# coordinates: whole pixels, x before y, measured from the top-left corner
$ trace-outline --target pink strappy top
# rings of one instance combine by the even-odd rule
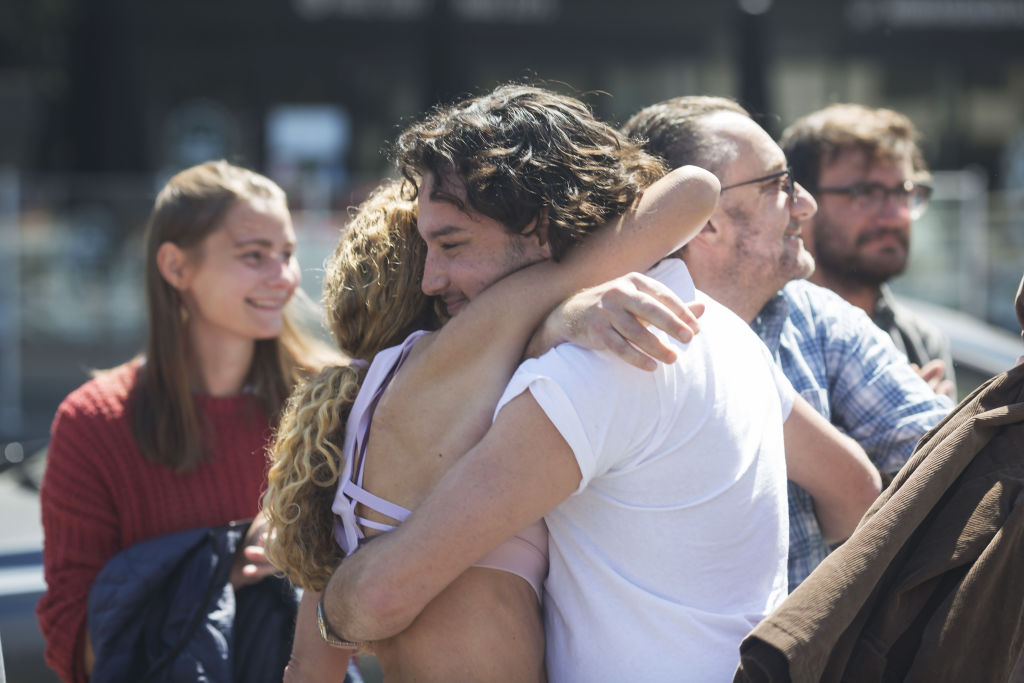
[[[396,525],[380,523],[355,514],[356,505],[361,504],[400,523],[408,517],[411,511],[373,494],[362,487],[366,458],[366,450],[373,414],[381,396],[417,340],[426,331],[417,331],[408,336],[400,346],[392,347],[377,354],[368,370],[347,422],[344,448],[345,463],[332,506],[334,516],[334,537],[347,556],[354,552],[365,536],[361,527],[384,531],[392,530]],[[548,569],[547,527],[540,519],[488,554],[474,565],[506,571],[517,575],[529,582],[540,600],[542,585]],[[354,462],[359,462],[358,472],[353,476]]]

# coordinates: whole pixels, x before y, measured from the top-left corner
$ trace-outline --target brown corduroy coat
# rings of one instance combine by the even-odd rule
[[[773,613],[760,623],[743,642],[735,681],[855,682],[912,681],[1007,681],[1024,645],[1024,368],[1023,364],[988,381],[964,400],[950,415],[923,438],[905,467],[867,513],[851,538],[827,558]]]

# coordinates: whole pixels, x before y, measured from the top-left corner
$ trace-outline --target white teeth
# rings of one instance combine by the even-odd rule
[[[253,305],[258,307],[265,308],[280,308],[283,306],[283,302],[277,301],[273,301],[259,300],[249,299],[248,302]]]

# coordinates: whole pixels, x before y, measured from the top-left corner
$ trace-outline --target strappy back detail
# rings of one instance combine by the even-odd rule
[[[373,416],[380,399],[417,340],[428,332],[419,330],[408,336],[401,345],[381,352],[373,359],[364,381],[363,388],[368,390],[373,383],[377,383],[366,402],[359,401],[364,395],[362,389],[351,411],[347,428],[356,427],[351,451],[356,457],[347,457],[332,509],[335,514],[334,537],[347,556],[356,550],[360,541],[365,538],[362,527],[387,532],[396,526],[371,520],[356,514],[356,505],[360,504],[399,523],[407,518],[410,511],[371,493],[362,486],[366,461],[366,450]],[[354,478],[353,471],[357,462],[358,470]],[[345,454],[350,456],[350,450],[346,446]]]
[[[353,554],[365,537],[364,528],[388,532],[407,518],[411,511],[371,493],[362,486],[366,461],[366,452],[373,415],[382,395],[409,354],[416,341],[427,332],[418,330],[406,338],[401,345],[384,350],[373,359],[348,418],[344,451],[346,458],[332,507],[334,515],[333,532],[334,538],[347,556]],[[513,573],[529,582],[540,601],[548,564],[547,529],[542,519],[525,529],[480,560],[475,566],[490,568]],[[389,524],[367,519],[355,513],[358,504],[393,520],[396,524]]]

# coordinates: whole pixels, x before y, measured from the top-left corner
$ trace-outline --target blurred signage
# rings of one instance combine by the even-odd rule
[[[437,9],[440,3],[444,3],[453,18],[465,21],[488,22],[547,22],[557,17],[561,10],[562,0],[291,0],[293,9],[299,16],[309,20],[317,20],[330,17],[369,20],[415,20],[425,18]]]
[[[851,27],[860,30],[870,30],[878,28],[893,28],[974,30],[1011,29],[1024,27],[1024,2],[1020,0],[852,0],[846,6],[846,18]]]
[[[316,20],[332,17],[339,17],[371,20],[413,20],[425,16],[433,4],[430,0],[291,0],[292,7],[299,16],[308,20]]]
[[[449,0],[449,4],[455,16],[463,20],[495,22],[500,21],[544,22],[556,19],[560,9],[560,0]]]
[[[335,197],[347,185],[347,166],[345,160],[352,138],[351,117],[345,108],[336,104],[280,104],[269,110],[266,122],[266,158],[268,174],[284,188],[288,195],[293,210],[299,209],[320,217],[320,223],[327,223]]]
[[[163,166],[174,172],[212,159],[232,158],[239,152],[241,135],[239,124],[229,110],[217,102],[201,98],[196,98],[184,102],[167,115],[162,125],[163,145]]]

